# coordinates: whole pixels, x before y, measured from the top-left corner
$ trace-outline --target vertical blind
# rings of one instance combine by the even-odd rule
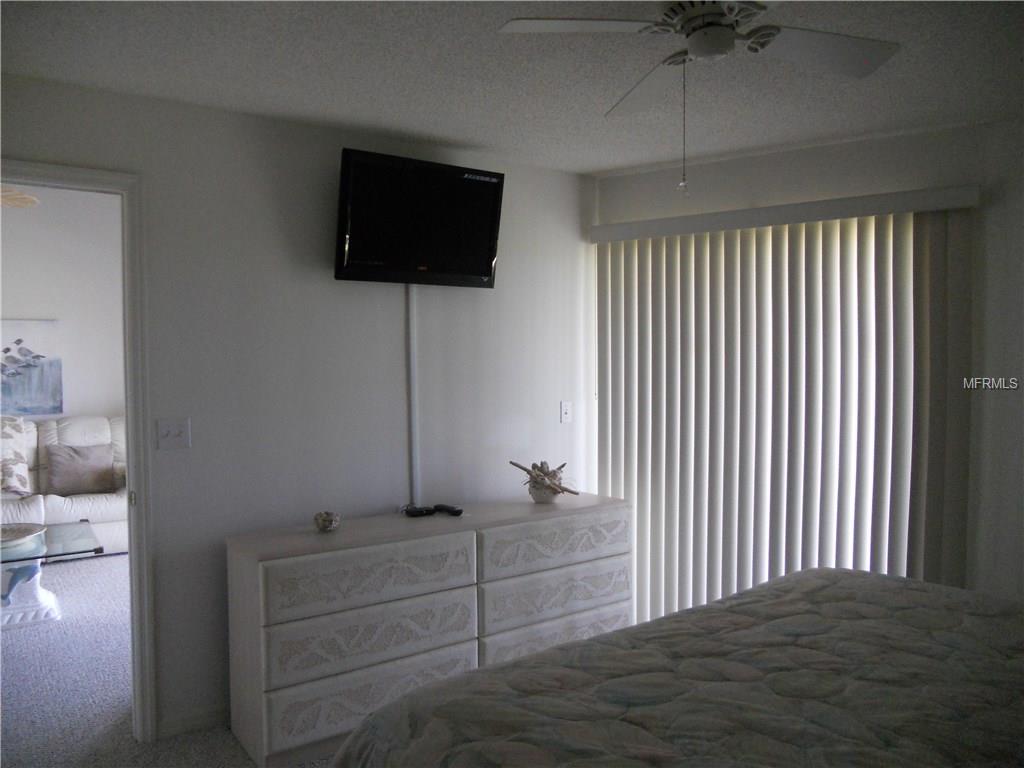
[[[949,363],[945,343],[928,344],[934,324],[948,330],[946,299],[946,215],[907,213],[598,244],[598,448],[600,493],[628,498],[636,509],[635,574],[637,619],[642,621],[718,598],[788,572],[823,565],[923,576],[926,562],[958,579],[960,516],[949,512],[961,501],[962,486],[944,495],[945,474],[923,472],[929,452],[957,477],[963,474],[948,450],[947,428],[963,415],[948,399]],[[929,500],[946,514],[945,535],[925,532],[924,510]]]

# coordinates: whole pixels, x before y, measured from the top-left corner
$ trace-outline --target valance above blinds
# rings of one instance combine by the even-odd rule
[[[966,460],[957,465],[958,444],[945,438],[951,420],[966,428],[966,409],[951,390],[947,336],[950,314],[966,328],[966,298],[949,303],[947,267],[949,215],[905,213],[602,243],[598,245],[599,491],[633,500],[636,510],[636,588],[638,621],[709,601],[790,571],[824,564],[923,577],[926,569],[961,582]],[[967,279],[966,241],[957,228],[957,279]],[[956,361],[965,360],[965,347],[953,344]],[[959,528],[961,544],[949,544]]]

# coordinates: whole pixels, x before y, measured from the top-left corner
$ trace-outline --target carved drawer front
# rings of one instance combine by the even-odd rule
[[[525,627],[504,632],[481,639],[480,656],[480,665],[485,666],[509,661],[565,643],[585,639],[628,626],[630,621],[631,601],[626,601]]]
[[[538,520],[482,530],[478,538],[478,551],[481,581],[489,581],[587,561],[630,551],[632,511],[628,506],[620,508]]]
[[[264,600],[264,625],[314,616],[473,584],[475,580],[475,531],[464,531],[451,534],[269,561],[261,563]]]
[[[629,555],[622,555],[558,569],[486,583],[477,586],[480,591],[480,635],[487,635],[560,617],[583,610],[629,599],[631,595],[631,568]]]
[[[267,713],[267,752],[273,753],[343,734],[353,729],[365,716],[402,695],[426,684],[473,670],[477,665],[477,642],[474,640],[356,671],[282,689],[265,694]]]
[[[269,690],[349,671],[475,638],[477,627],[476,589],[470,586],[273,626],[264,630],[266,645],[265,688]]]

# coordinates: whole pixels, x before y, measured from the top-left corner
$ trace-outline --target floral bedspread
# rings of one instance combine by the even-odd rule
[[[645,766],[725,767],[730,766],[1024,766],[1024,606],[977,593],[900,578],[845,570],[813,569],[785,576],[715,603],[424,687],[377,711],[352,733],[333,761],[338,768],[393,766],[462,768],[575,766],[630,768]]]

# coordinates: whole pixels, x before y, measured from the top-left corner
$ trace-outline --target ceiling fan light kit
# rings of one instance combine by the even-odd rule
[[[733,50],[736,38],[734,30],[728,27],[715,25],[711,25],[698,30],[687,37],[688,51],[692,59],[716,59],[726,55]]]
[[[4,186],[0,190],[0,203],[3,207],[22,208],[27,208],[35,206],[40,202],[38,198],[14,187]]]

